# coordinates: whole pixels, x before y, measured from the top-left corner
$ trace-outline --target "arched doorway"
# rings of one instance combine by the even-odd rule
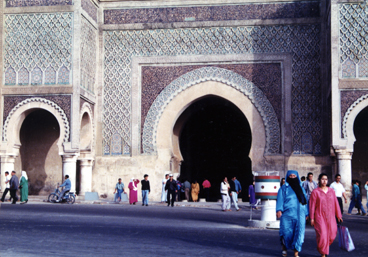
[[[354,144],[354,150],[352,158],[352,179],[356,179],[360,180],[364,184],[368,179],[368,158],[367,160],[368,152],[368,107],[366,107],[358,114],[354,122],[354,134],[356,140]]]
[[[59,154],[58,142],[60,134],[60,129],[58,121],[53,114],[43,109],[34,109],[29,111],[21,126],[20,133],[20,141],[21,145],[20,150],[20,158],[17,158],[16,163],[16,169],[27,171],[29,182],[29,195],[46,195],[55,189],[56,183],[62,181],[62,160]]]
[[[181,124],[179,139],[180,151],[183,158],[180,175],[182,181],[187,179],[191,182],[196,180],[201,184],[204,179],[208,179],[212,185],[210,193],[212,201],[220,198],[220,183],[225,175],[229,178],[234,175],[241,182],[243,189],[246,193],[248,185],[252,182],[252,167],[249,155],[252,142],[251,128],[246,118],[241,110],[228,100],[217,96],[206,96],[191,104],[181,115],[177,121],[177,124]],[[239,196],[246,198],[248,194],[244,193]]]

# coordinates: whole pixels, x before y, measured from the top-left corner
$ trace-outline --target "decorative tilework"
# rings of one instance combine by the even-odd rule
[[[112,149],[111,154],[114,155],[121,155],[122,153],[122,142],[121,138],[119,134],[114,134],[111,139],[111,147]]]
[[[20,69],[18,73],[18,84],[21,85],[28,85],[29,83],[29,73],[26,68],[25,69],[24,67]]]
[[[13,68],[9,67],[5,72],[5,85],[15,85],[16,83],[16,73]]]
[[[120,9],[104,10],[104,24],[120,24],[143,23],[166,23],[190,21],[214,21],[237,20],[262,19],[298,18],[313,17],[319,17],[319,2],[313,2],[280,3],[274,4],[254,4],[236,5],[214,6],[184,7],[152,8],[130,9]]]
[[[328,147],[321,144],[322,139],[320,63],[320,25],[311,25],[293,25],[234,27],[188,28],[127,31],[104,31],[104,77],[103,146],[109,145],[112,134],[118,132],[121,136],[124,143],[131,144],[131,60],[132,56],[158,56],[239,54],[254,53],[274,53],[287,52],[292,54],[292,123],[299,125],[293,127],[293,140],[294,154],[302,154],[301,147],[301,136],[308,131],[313,137],[314,149],[317,144],[322,145],[323,151],[327,151]]]
[[[356,65],[352,60],[348,59],[342,64],[342,77],[345,78],[355,78],[356,76]]]
[[[97,7],[89,0],[82,0],[81,3],[82,8],[83,8],[94,21],[97,22]]]
[[[56,84],[56,72],[52,67],[48,67],[45,72],[45,84]]]
[[[63,65],[70,72],[72,64],[72,37],[73,29],[72,25],[73,17],[73,13],[43,13],[41,14],[17,14],[5,15],[4,28],[4,36],[5,40],[4,45],[4,71],[11,67],[17,74],[24,67],[29,74],[37,67],[43,72],[50,67],[57,72]],[[30,84],[25,82],[24,71],[22,71],[23,76],[18,75],[18,84]],[[63,74],[68,80],[69,84],[69,75]],[[63,79],[59,79],[59,81],[66,81]]]
[[[144,124],[143,135],[143,149],[144,153],[152,153],[156,151],[156,131],[161,115],[166,107],[173,98],[181,92],[192,86],[205,81],[219,81],[239,91],[243,94],[248,97],[258,111],[263,120],[266,132],[266,141],[265,154],[278,154],[280,150],[280,140],[281,136],[280,131],[280,126],[275,112],[271,104],[260,89],[250,82],[238,74],[228,70],[215,67],[204,67],[187,73],[172,82],[157,96],[148,113]]]
[[[42,84],[43,74],[40,68],[37,67],[32,71],[31,76],[31,84],[33,85],[37,85]]]
[[[260,88],[272,105],[276,113],[279,122],[281,122],[282,106],[282,78],[281,63],[247,63],[245,64],[230,64],[205,66],[208,67],[216,67],[226,69],[235,72],[251,82],[256,86]],[[143,133],[143,125],[148,111],[154,101],[161,91],[174,80],[187,73],[196,69],[206,67],[202,65],[186,65],[184,66],[143,66],[141,69],[141,86],[142,90],[141,103],[141,130]]]
[[[359,63],[358,66],[358,76],[361,77],[368,77],[368,59],[366,58],[362,58]]]
[[[47,6],[66,5],[71,5],[73,4],[73,0],[6,0],[6,7],[18,7],[37,6]]]
[[[303,134],[302,139],[301,148],[302,146],[302,152],[305,154],[312,154],[313,152],[313,139],[310,133],[307,132]]]
[[[340,24],[340,63],[342,66],[343,74],[342,72],[342,77],[356,77],[356,73],[348,72],[344,73],[344,71],[351,71],[352,67],[350,60],[355,63],[353,64],[358,64],[358,69],[360,70],[358,62],[363,58],[368,59],[368,6],[366,2],[361,3],[347,4],[340,4],[340,19],[339,17]],[[360,73],[358,75],[360,78]]]
[[[58,84],[69,84],[69,79],[70,73],[68,69],[66,68],[68,67],[62,66],[59,71],[58,74]]]
[[[91,92],[95,91],[94,90],[96,78],[96,71],[97,41],[97,30],[84,18],[82,18],[81,51],[81,86]]]

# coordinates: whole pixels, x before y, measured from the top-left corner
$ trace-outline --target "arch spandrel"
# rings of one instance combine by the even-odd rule
[[[175,80],[163,90],[155,100],[149,110],[144,124],[142,141],[143,147],[143,152],[147,154],[155,153],[157,150],[157,140],[156,142],[158,124],[163,113],[167,105],[180,93],[197,84],[209,81],[219,82],[228,86],[236,90],[249,99],[259,114],[262,119],[264,127],[266,139],[266,143],[263,155],[268,155],[279,154],[281,137],[280,132],[280,126],[275,112],[273,107],[267,98],[261,90],[251,82],[234,72],[224,69],[216,67],[205,67],[187,73]],[[230,98],[229,101],[233,102]]]

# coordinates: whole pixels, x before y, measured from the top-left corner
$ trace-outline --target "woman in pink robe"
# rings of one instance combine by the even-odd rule
[[[321,256],[324,257],[329,254],[329,247],[333,242],[335,238],[337,233],[337,229],[336,218],[342,223],[342,216],[338,202],[337,197],[336,199],[335,191],[327,186],[328,179],[327,174],[321,173],[318,179],[319,183],[319,187],[313,190],[309,202],[309,206],[310,210],[309,213],[311,221],[311,225],[314,226],[316,233],[317,245],[317,249]]]
[[[139,182],[139,180],[137,179],[132,178],[129,183],[128,187],[130,191],[129,196],[129,203],[135,205],[136,202],[138,202],[138,190],[137,185]]]

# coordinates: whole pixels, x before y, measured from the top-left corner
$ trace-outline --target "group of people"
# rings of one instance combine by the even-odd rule
[[[242,189],[241,186],[240,182],[237,180],[235,176],[233,176],[229,182],[226,176],[224,178],[221,184],[220,191],[222,199],[222,211],[231,211],[231,206],[233,202],[236,211],[240,211],[240,209],[237,203],[238,203],[238,196]]]
[[[17,204],[15,203],[19,200],[17,195],[17,191],[19,188],[20,192],[20,204],[24,204],[28,202],[28,177],[26,171],[22,171],[21,173],[21,177],[17,178],[16,171],[11,171],[11,176],[7,170],[5,173],[5,183],[6,187],[3,193],[1,200],[3,203],[8,192],[10,192],[10,197],[7,201],[12,201],[12,204]]]
[[[341,223],[343,221],[342,217],[343,211],[343,198],[346,204],[347,199],[343,185],[341,183],[341,177],[339,173],[335,177],[335,181],[328,188],[328,176],[324,173],[320,174],[318,178],[318,182],[313,181],[313,173],[308,173],[306,180],[302,182],[297,171],[290,169],[287,173],[286,179],[279,189],[277,197],[276,215],[280,220],[280,229],[279,233],[282,247],[282,255],[287,257],[287,249],[294,250],[294,256],[297,257],[302,248],[304,237],[306,222],[307,220],[315,228],[318,252],[324,257],[329,254],[329,248],[336,236],[337,232],[337,222]],[[358,201],[360,192],[354,187],[352,200],[349,209],[349,213],[351,213],[351,206],[355,206],[356,201]],[[368,189],[368,181],[365,188]],[[363,206],[360,206],[364,214]]]

